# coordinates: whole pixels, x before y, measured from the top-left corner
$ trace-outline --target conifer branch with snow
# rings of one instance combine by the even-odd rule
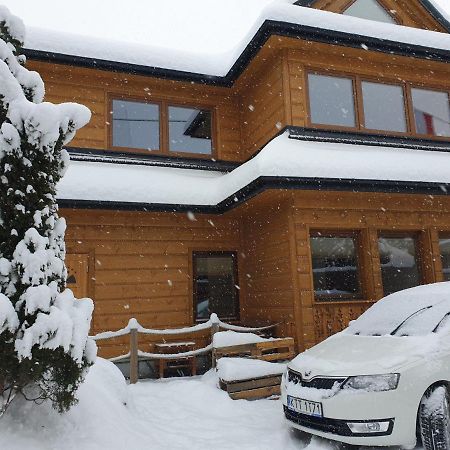
[[[96,345],[88,337],[94,302],[89,299],[76,300],[70,290],[65,289],[66,277],[64,236],[66,225],[64,219],[58,217],[56,198],[56,185],[63,175],[68,163],[68,154],[63,148],[73,137],[76,131],[90,121],[90,111],[84,106],[70,103],[55,105],[44,101],[44,85],[39,74],[25,69],[25,57],[20,54],[24,39],[24,24],[4,7],[0,7],[0,418],[19,393],[27,399],[51,401],[58,411],[65,411],[76,402],[75,393],[96,355]]]

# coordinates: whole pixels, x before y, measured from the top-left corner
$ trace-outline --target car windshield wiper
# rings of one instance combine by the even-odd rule
[[[390,334],[390,335],[394,336],[406,323],[408,321],[415,316],[423,311],[424,311],[429,309],[433,307],[431,305],[423,308],[422,308],[415,312],[410,315],[397,326]]]
[[[433,329],[433,333],[436,333],[444,321],[450,316],[450,312],[448,312],[448,314],[447,312],[439,322],[435,328]]]

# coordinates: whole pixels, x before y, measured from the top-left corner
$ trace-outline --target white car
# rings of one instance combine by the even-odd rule
[[[290,363],[282,381],[282,398],[286,419],[291,426],[312,434],[354,445],[414,447],[420,436],[425,450],[450,449],[450,413],[449,409],[450,357],[450,281],[405,290],[386,297],[374,305],[344,331],[333,336],[298,356]]]

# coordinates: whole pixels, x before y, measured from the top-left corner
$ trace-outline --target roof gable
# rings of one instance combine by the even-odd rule
[[[450,24],[446,17],[443,16],[433,0],[377,0],[380,5],[393,16],[398,23],[402,25],[428,30],[446,32],[450,32]],[[343,13],[356,2],[353,0],[299,0],[294,3],[300,6],[305,6],[337,13]]]

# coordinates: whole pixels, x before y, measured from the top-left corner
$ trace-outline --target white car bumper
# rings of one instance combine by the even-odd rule
[[[312,434],[353,445],[415,447],[416,440],[417,399],[406,396],[404,391],[400,387],[396,390],[385,392],[348,392],[341,391],[331,397],[321,399],[323,417],[313,417],[297,413],[287,408],[287,396],[289,392],[289,385],[285,385],[283,379],[282,388],[282,400],[286,418],[291,426]],[[378,432],[364,432],[365,426],[359,424],[381,422],[383,431]],[[317,401],[315,394],[305,400]],[[355,428],[352,424],[358,424]]]

